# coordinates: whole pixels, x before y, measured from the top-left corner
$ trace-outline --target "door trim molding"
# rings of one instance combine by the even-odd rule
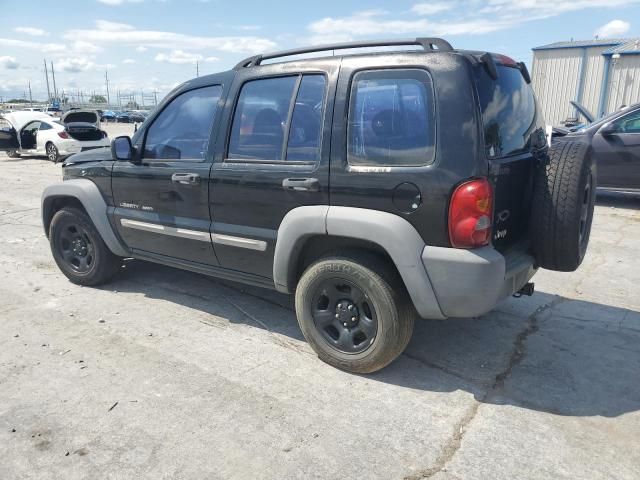
[[[210,242],[230,246],[260,251],[265,251],[267,247],[267,242],[265,241],[242,237],[207,232],[167,226],[159,224],[146,222],[124,218],[120,218],[120,222],[123,227],[144,231],[194,240]]]
[[[267,247],[267,242],[265,241],[240,237],[233,236],[220,234],[211,233],[211,239],[213,243],[230,246],[243,248],[260,251],[265,251]]]
[[[123,227],[166,235],[194,240],[205,241],[210,241],[209,233],[207,232],[172,227],[159,224],[145,222],[123,218],[119,220]]]

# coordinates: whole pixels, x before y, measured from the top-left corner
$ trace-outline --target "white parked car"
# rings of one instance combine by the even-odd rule
[[[110,142],[106,133],[100,129],[100,118],[96,111],[85,110],[75,110],[66,113],[61,119],[56,119],[44,113],[39,112],[21,111],[0,115],[0,148],[8,150],[7,155],[16,158],[21,154],[28,155],[42,155],[47,157],[50,161],[57,162],[72,154],[91,149],[110,146]]]

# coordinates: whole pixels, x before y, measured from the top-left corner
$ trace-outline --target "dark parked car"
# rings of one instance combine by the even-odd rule
[[[128,113],[130,122],[141,123],[145,121],[147,116],[144,113],[136,111],[130,111],[126,113]]]
[[[119,123],[129,123],[131,122],[130,118],[130,114],[127,112],[117,112],[115,116],[115,121]]]
[[[634,104],[594,121],[592,116],[586,110],[583,114],[590,123],[567,132],[561,136],[554,132],[554,141],[568,141],[585,143],[591,146],[591,151],[598,168],[598,187],[626,191],[640,191],[640,104]]]
[[[373,372],[392,362],[409,343],[415,318],[475,317],[484,314],[509,295],[533,293],[530,280],[539,267],[565,271],[576,270],[586,253],[593,210],[595,174],[584,144],[568,143],[561,150],[548,149],[544,128],[525,65],[502,55],[456,49],[440,38],[331,44],[256,56],[243,60],[233,70],[192,79],[169,94],[132,137],[116,137],[111,148],[75,154],[64,165],[62,182],[47,187],[42,198],[43,223],[55,261],[71,282],[93,286],[107,281],[120,270],[123,257],[132,257],[293,294],[301,331],[320,358],[334,366],[353,372]],[[373,53],[357,51],[358,47],[393,46],[399,50]],[[325,57],[299,60],[286,57],[323,50]],[[339,55],[344,48],[357,53]]]
[[[112,122],[116,120],[116,112],[110,110],[106,110],[102,112],[101,117],[101,121],[108,122]]]

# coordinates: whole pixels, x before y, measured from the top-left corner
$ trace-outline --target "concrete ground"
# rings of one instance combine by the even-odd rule
[[[366,377],[344,373],[320,362],[301,337],[289,297],[132,260],[112,284],[99,288],[83,288],[70,284],[54,265],[40,222],[40,194],[46,185],[60,179],[60,167],[37,158],[10,159],[0,154],[0,373],[0,479],[250,478],[483,479],[638,479],[640,462],[640,199],[605,197],[597,208],[590,250],[580,271],[570,274],[541,272],[536,276],[537,292],[532,298],[509,299],[478,320],[419,321],[407,352],[385,370]]]

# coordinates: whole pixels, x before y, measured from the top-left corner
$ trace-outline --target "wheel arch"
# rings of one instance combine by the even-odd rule
[[[88,215],[107,246],[117,256],[129,256],[127,250],[113,230],[108,218],[108,207],[98,188],[90,179],[73,179],[48,186],[43,192],[41,201],[43,226],[48,237],[51,220],[57,211],[67,206],[71,206],[82,209]]]
[[[276,289],[282,292],[291,293],[295,290],[299,276],[307,265],[314,260],[313,255],[349,248],[365,250],[391,262],[400,276],[419,314],[425,318],[441,319],[445,317],[442,312],[421,258],[425,245],[423,240],[413,226],[403,218],[388,212],[351,207],[333,206],[303,206],[292,210],[284,218],[279,229],[274,256],[273,275]]]

